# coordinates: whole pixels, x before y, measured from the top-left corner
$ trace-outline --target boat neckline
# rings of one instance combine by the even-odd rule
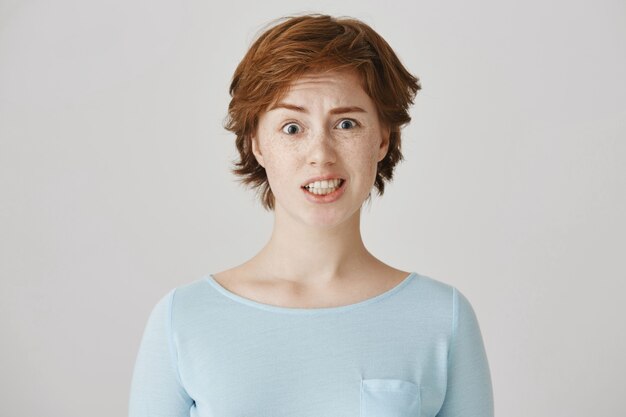
[[[345,305],[329,307],[308,308],[288,307],[264,303],[244,297],[229,290],[224,287],[216,281],[212,274],[206,276],[204,280],[212,286],[218,292],[232,300],[250,307],[273,312],[291,314],[305,314],[309,315],[335,313],[343,312],[357,308],[364,307],[384,299],[398,292],[407,285],[415,277],[419,275],[415,272],[410,272],[403,280],[390,289],[384,292],[369,298],[353,303]]]

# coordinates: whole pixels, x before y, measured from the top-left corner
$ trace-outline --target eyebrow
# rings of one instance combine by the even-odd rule
[[[362,113],[366,113],[366,111],[360,107],[356,106],[349,106],[345,107],[341,107],[333,108],[329,113],[335,115],[339,114],[359,112]],[[282,108],[299,112],[305,113],[309,113],[307,109],[303,107],[294,105],[288,103],[280,102],[271,107],[270,111],[275,109]]]

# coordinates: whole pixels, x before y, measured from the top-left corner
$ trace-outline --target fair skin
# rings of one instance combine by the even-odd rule
[[[252,140],[253,152],[259,164],[265,168],[270,186],[275,196],[274,227],[270,239],[258,254],[242,265],[213,275],[220,284],[235,293],[257,301],[280,306],[309,308],[345,305],[371,298],[396,285],[410,273],[393,268],[374,257],[365,247],[360,232],[360,216],[361,208],[374,184],[377,163],[386,155],[389,144],[389,129],[380,122],[374,103],[362,88],[358,75],[353,72],[326,71],[306,74],[293,83],[285,96],[259,117],[258,129]],[[330,173],[335,174],[346,180],[344,192],[339,199],[330,203],[316,203],[308,200],[301,187],[309,178]]]

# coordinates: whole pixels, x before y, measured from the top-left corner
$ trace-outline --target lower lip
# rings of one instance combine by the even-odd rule
[[[334,191],[328,194],[324,195],[319,195],[311,193],[303,187],[301,188],[303,192],[308,200],[314,203],[330,203],[335,201],[341,197],[344,192],[346,185],[347,181],[344,179],[340,186]]]

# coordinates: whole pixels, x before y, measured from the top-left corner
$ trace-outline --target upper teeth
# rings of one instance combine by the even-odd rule
[[[340,183],[342,179],[332,179],[330,180],[316,181],[306,185],[307,188],[333,188],[337,187]]]

